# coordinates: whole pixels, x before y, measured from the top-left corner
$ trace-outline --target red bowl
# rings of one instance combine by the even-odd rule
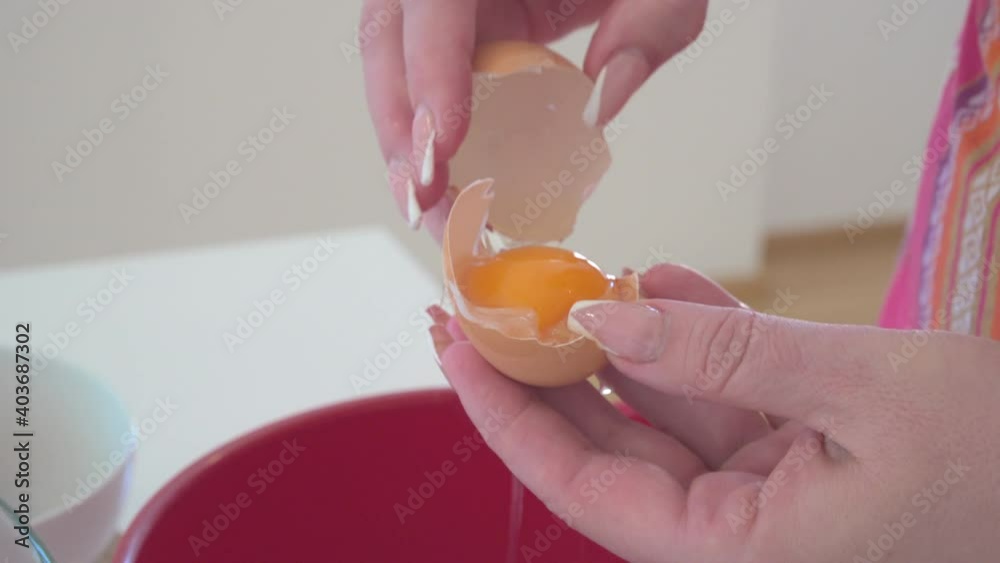
[[[566,526],[529,492],[524,495],[523,521],[513,537],[510,532],[512,477],[500,460],[482,443],[454,393],[447,389],[382,396],[318,409],[259,429],[211,452],[175,477],[144,507],[128,529],[113,558],[116,563],[177,563],[196,560],[217,563],[257,563],[366,562],[505,563],[512,542],[517,550],[517,561],[548,562],[615,562],[622,561]]]

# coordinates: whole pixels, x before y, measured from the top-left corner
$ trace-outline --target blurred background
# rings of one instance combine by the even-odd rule
[[[361,2],[223,0],[192,2],[60,1],[57,14],[39,18],[40,4],[30,0],[0,3],[8,44],[0,52],[6,102],[0,108],[3,139],[0,202],[0,323],[32,322],[51,355],[84,366],[107,380],[139,419],[165,396],[177,400],[177,412],[142,446],[123,522],[174,472],[227,437],[294,411],[351,397],[443,383],[423,341],[422,308],[440,298],[439,251],[426,233],[413,234],[395,212],[365,107],[356,26]],[[891,2],[715,0],[700,40],[654,76],[616,122],[611,170],[579,219],[578,231],[567,244],[612,272],[624,266],[642,268],[666,260],[686,263],[719,280],[754,307],[796,317],[837,322],[874,323],[916,191],[921,158],[966,5],[960,2],[920,2],[901,22]],[[585,29],[554,46],[571,60],[582,62],[590,31]],[[220,416],[222,400],[237,406]]]
[[[383,168],[365,110],[356,25],[360,2],[301,1],[281,4],[237,1],[164,3],[99,1],[64,6],[42,26],[21,27],[39,9],[35,2],[4,2],[0,18],[19,36],[1,56],[6,76],[14,78],[4,106],[4,200],[0,210],[0,267],[11,268],[258,241],[332,229],[376,228],[396,238],[431,275],[437,275],[437,249],[427,236],[413,236],[395,216],[383,177]],[[896,227],[910,212],[919,168],[910,162],[922,152],[964,8],[961,3],[929,2],[893,25],[893,3],[879,1],[858,6],[814,0],[785,5],[757,0],[716,0],[700,40],[658,73],[623,112],[611,147],[615,164],[582,217],[571,246],[611,270],[669,257],[731,282],[760,281],[767,269],[769,241],[799,239],[803,233],[840,233],[898,179],[906,186],[873,221]],[[290,123],[254,148],[243,141],[268,126],[273,112],[288,111]],[[582,63],[590,29],[555,45],[571,59]],[[240,169],[224,189],[205,195],[205,186],[235,158]],[[840,283],[877,273],[881,285],[887,269],[836,268]],[[854,239],[853,252],[865,249],[880,237],[867,235]],[[104,137],[89,152],[85,130]],[[773,155],[761,152],[769,137],[776,141]],[[81,141],[87,155],[70,155]]]

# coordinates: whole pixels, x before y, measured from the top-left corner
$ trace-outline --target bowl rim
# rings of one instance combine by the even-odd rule
[[[130,563],[135,560],[136,554],[169,504],[182,492],[193,485],[195,479],[221,460],[238,452],[250,444],[276,435],[303,424],[337,414],[346,415],[367,411],[389,408],[416,401],[423,403],[439,403],[452,402],[459,405],[457,394],[451,388],[434,388],[388,393],[320,406],[263,424],[228,441],[197,458],[173,477],[148,500],[132,520],[120,539],[111,559],[112,563]]]

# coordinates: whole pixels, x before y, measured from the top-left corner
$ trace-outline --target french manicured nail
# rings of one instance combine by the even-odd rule
[[[668,316],[657,309],[637,303],[628,303],[613,301],[580,301],[572,306],[567,324],[571,330],[594,341],[603,349],[609,353],[635,363],[650,363],[659,359],[664,351],[667,334]]]
[[[419,180],[422,186],[428,186],[433,182],[435,165],[435,144],[437,133],[434,123],[433,114],[422,105],[417,111],[414,118],[412,134],[413,149],[419,153],[416,161],[421,163]]]
[[[594,88],[582,115],[585,124],[590,127],[602,125],[614,114],[618,112],[632,94],[648,77],[651,71],[649,63],[641,51],[630,47],[612,56],[597,76]]]
[[[446,326],[451,317],[441,306],[435,304],[427,307],[426,312],[431,318],[434,323],[442,326]]]
[[[435,324],[429,328],[429,334],[434,351],[436,360],[439,366],[441,366],[441,358],[445,352],[455,341],[444,326]]]
[[[416,195],[416,188],[413,179],[409,178],[406,185],[407,201],[407,217],[410,227],[414,230],[420,229],[423,213]]]
[[[402,215],[409,222],[410,217],[409,208],[409,188],[408,183],[412,181],[413,168],[404,157],[396,157],[390,160],[386,174],[386,178],[393,196],[396,201]]]

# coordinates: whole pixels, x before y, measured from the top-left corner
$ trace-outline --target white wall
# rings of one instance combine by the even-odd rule
[[[716,187],[745,156],[743,151],[758,143],[767,124],[759,109],[767,104],[770,93],[768,59],[773,28],[774,4],[741,0],[717,0],[712,6],[710,21],[728,11],[727,24],[721,24],[720,32],[704,38],[707,47],[689,52],[690,62],[674,61],[657,73],[628,105],[619,120],[628,128],[611,144],[614,160],[611,170],[580,216],[577,233],[569,243],[612,271],[622,266],[644,266],[668,254],[670,260],[686,263],[720,277],[751,276],[759,264],[763,227],[764,174],[753,175],[738,192],[724,199]],[[581,62],[588,37],[584,32],[559,46]]]
[[[68,3],[16,54],[9,44],[0,45],[0,70],[8,86],[0,112],[3,133],[0,183],[0,268],[274,237],[299,232],[378,223],[400,237],[432,271],[438,268],[437,250],[427,236],[412,237],[397,218],[382,177],[382,166],[364,106],[360,60],[344,57],[340,44],[352,42],[360,1],[244,2],[221,20],[210,3],[92,1]],[[904,158],[917,152],[923,142],[961,5],[931,1],[889,44],[882,44],[874,20],[890,6],[820,1],[775,4],[761,0],[714,0],[711,19],[731,11],[690,64],[673,63],[655,76],[620,118],[626,128],[612,144],[616,162],[582,215],[578,231],[569,244],[611,270],[670,257],[720,276],[748,275],[757,268],[764,231],[839,221],[897,175]],[[826,82],[837,95],[737,192],[724,200],[716,188],[746,157],[746,151],[775,135],[778,116],[803,101],[810,85]],[[241,162],[241,173],[199,214],[186,223],[177,209],[232,158]],[[65,159],[65,146],[83,140],[81,129],[93,129],[107,118],[115,130],[60,183],[52,171],[52,161]],[[287,107],[296,117],[254,161],[247,163],[237,149],[246,136],[267,125],[273,108]],[[170,75],[123,119],[112,100],[141,83],[147,65],[159,66]],[[33,2],[0,3],[0,31],[20,32],[22,18],[38,11]],[[581,32],[556,46],[574,60],[582,62],[587,36]]]
[[[767,110],[775,120],[795,108],[812,84],[826,84],[836,96],[814,116],[776,156],[765,177],[768,189],[765,214],[768,229],[778,232],[841,226],[845,221],[856,221],[858,209],[876,201],[872,192],[886,190],[897,180],[905,182],[906,192],[885,214],[882,220],[897,220],[910,214],[918,187],[913,174],[904,173],[903,164],[924,151],[948,68],[954,58],[954,48],[969,2],[928,0],[895,31],[887,31],[887,40],[879,28],[879,19],[892,23],[893,4],[904,5],[903,0],[864,2],[809,1],[783,2],[778,10],[771,56],[772,96]]]

